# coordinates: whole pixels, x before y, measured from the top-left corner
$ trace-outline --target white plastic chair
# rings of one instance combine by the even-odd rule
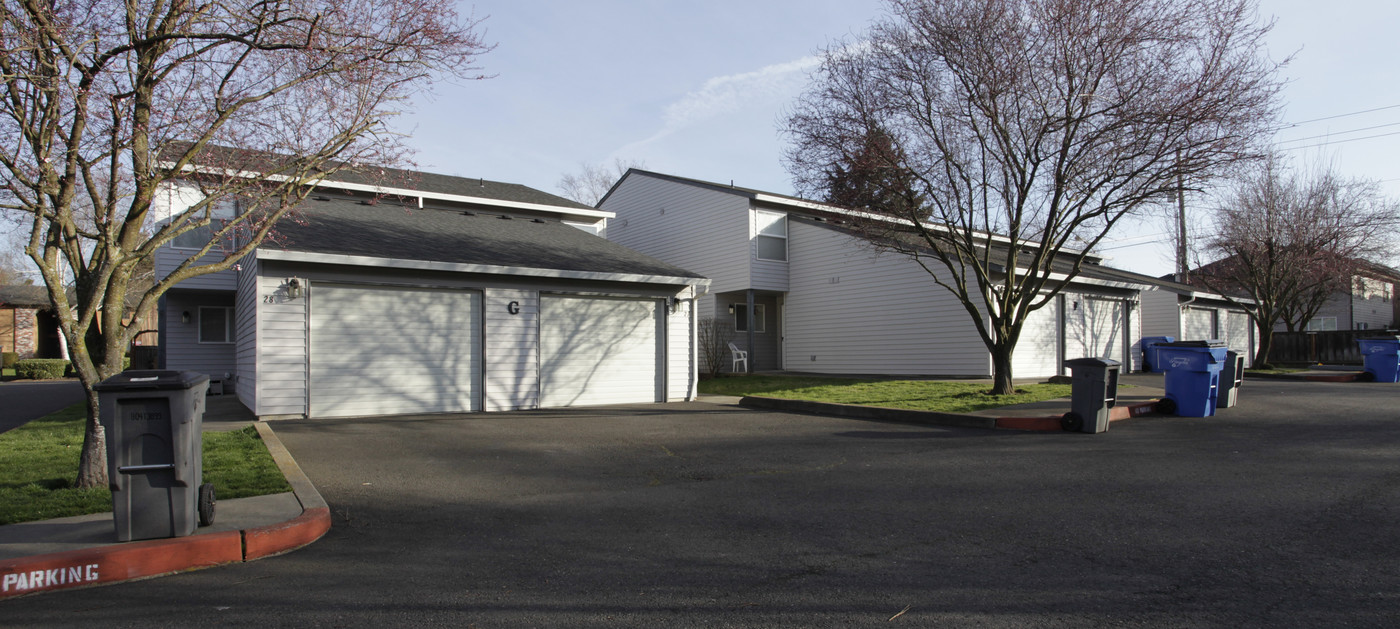
[[[740,373],[739,366],[741,362],[744,366],[744,372],[748,371],[748,351],[739,349],[731,340],[728,344],[732,357],[732,372]]]

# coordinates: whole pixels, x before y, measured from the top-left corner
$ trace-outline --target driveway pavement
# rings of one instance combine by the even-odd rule
[[[0,383],[0,433],[4,432],[55,411],[83,401],[84,397],[82,385],[77,379],[30,381],[13,381]]]
[[[672,627],[953,626],[1011,627],[1156,626],[1392,626],[1400,611],[1400,421],[1394,408],[1396,385],[1249,381],[1241,393],[1241,405],[1212,418],[1143,418],[1116,422],[1107,434],[1023,433],[892,425],[699,404],[395,419],[275,423],[277,432],[331,506],[335,524],[323,540],[284,557],[147,581],[12,600],[0,605],[7,626],[242,626]]]

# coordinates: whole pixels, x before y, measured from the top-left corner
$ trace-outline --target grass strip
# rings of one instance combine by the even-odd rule
[[[71,487],[78,465],[86,416],[85,404],[79,403],[0,434],[0,525],[112,511],[111,494],[107,488],[78,489]],[[213,483],[219,500],[279,493],[291,490],[252,426],[240,430],[225,432],[206,432],[203,436],[204,481]]]
[[[825,402],[956,413],[962,413],[1017,404],[1042,401],[1066,397],[1071,394],[1071,386],[1054,384],[1027,384],[1018,386],[1015,394],[999,396],[988,395],[990,384],[983,382],[830,378],[799,376],[757,375],[753,376],[741,375],[702,380],[699,389],[701,393],[736,396],[752,395]]]

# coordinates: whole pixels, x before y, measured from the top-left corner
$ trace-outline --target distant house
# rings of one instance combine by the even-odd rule
[[[500,410],[694,399],[696,378],[693,301],[709,282],[700,276],[595,236],[611,214],[519,185],[412,172],[413,188],[382,188],[345,175],[320,183],[293,219],[280,222],[276,244],[267,241],[233,270],[189,279],[168,291],[161,303],[162,361],[165,368],[205,372],[260,417],[332,417]],[[161,277],[195,252],[179,240],[158,252],[156,274]],[[193,187],[167,189],[166,213],[181,211],[195,191]]]
[[[850,213],[832,205],[750,189],[634,169],[627,171],[598,206],[615,214],[606,231],[608,239],[712,278],[709,292],[698,300],[698,313],[732,324],[737,345],[750,352],[750,369],[827,373],[928,375],[986,377],[992,374],[992,360],[962,304],[951,293],[933,283],[926,271],[908,256],[878,252],[846,222]],[[1067,282],[1059,296],[1029,317],[1013,357],[1013,375],[1037,378],[1066,373],[1065,360],[1088,356],[1110,357],[1135,370],[1141,367],[1141,338],[1144,334],[1143,292],[1192,293],[1191,289],[1143,275],[1106,267],[1091,255],[1078,277]]]
[[[62,341],[57,320],[50,303],[46,287],[41,285],[0,285],[0,351],[17,353],[21,359],[38,358],[67,358],[66,347]]]
[[[1363,261],[1359,264],[1360,270],[1347,282],[1350,290],[1336,292],[1325,302],[1316,315],[1304,324],[1304,331],[1359,330],[1375,330],[1394,329],[1400,322],[1400,308],[1395,299],[1397,286],[1400,282],[1400,271],[1381,265]],[[1286,325],[1276,325],[1276,331],[1286,330]]]

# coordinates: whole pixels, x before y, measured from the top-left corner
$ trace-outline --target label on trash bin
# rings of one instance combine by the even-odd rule
[[[153,376],[151,377],[133,378],[129,379],[129,382],[149,382],[159,380],[160,376]]]

